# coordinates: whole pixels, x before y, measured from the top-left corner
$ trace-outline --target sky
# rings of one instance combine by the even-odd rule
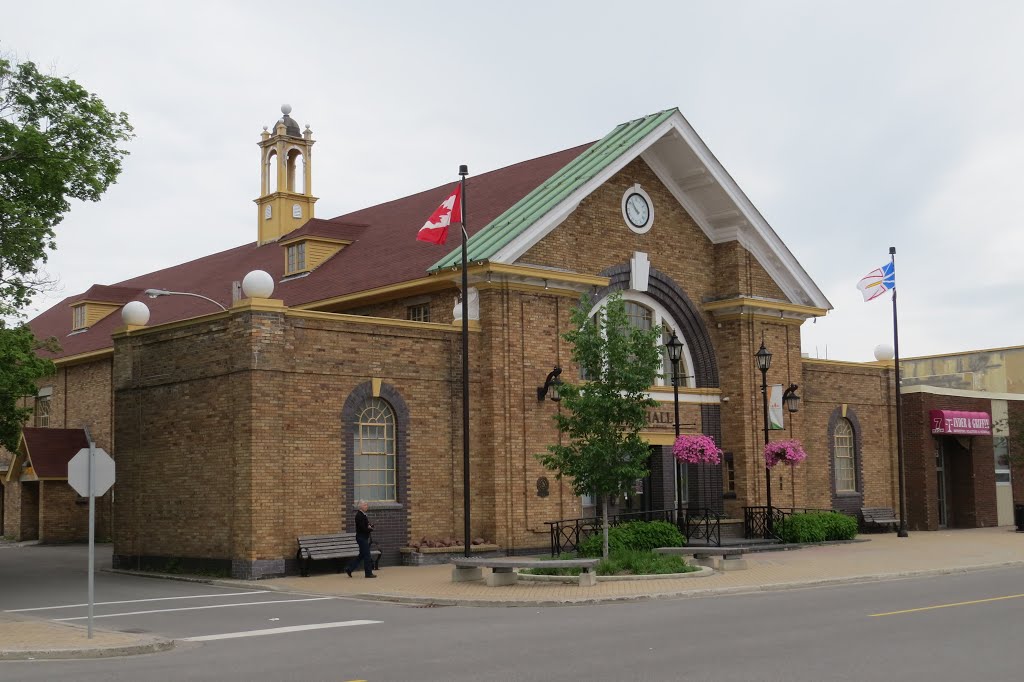
[[[314,132],[313,181],[317,217],[331,217],[456,180],[459,163],[477,174],[601,138],[619,123],[677,106],[834,306],[827,316],[802,325],[802,349],[812,357],[872,361],[875,346],[893,342],[890,296],[864,303],[855,283],[889,260],[889,246],[896,247],[901,357],[1024,344],[1024,318],[1021,308],[1024,201],[1024,84],[1024,2],[873,1],[569,2],[518,0],[513,3],[335,2],[47,2],[44,21],[38,5],[1,0],[0,51],[78,81],[115,111],[127,111],[136,132],[121,176],[98,203],[77,203],[57,229],[57,247],[44,267],[60,286],[34,302],[32,315],[96,283],[107,284],[254,241],[259,177],[258,134],[279,119],[282,102],[293,106],[292,117]]]

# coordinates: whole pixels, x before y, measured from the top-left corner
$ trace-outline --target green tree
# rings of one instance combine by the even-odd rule
[[[16,449],[22,425],[31,415],[31,407],[21,406],[22,399],[35,396],[37,392],[36,380],[54,374],[54,365],[50,360],[39,357],[37,351],[44,349],[53,350],[53,343],[41,343],[36,339],[27,325],[9,327],[0,320],[0,443],[12,452]]]
[[[134,137],[126,114],[109,111],[101,100],[73,80],[42,74],[32,62],[15,63],[0,55],[0,317],[10,317],[24,308],[42,283],[38,271],[39,264],[46,261],[47,250],[55,248],[55,227],[70,208],[69,200],[96,201],[118,177],[126,151],[118,145]]]
[[[657,330],[641,330],[630,326],[621,294],[617,293],[608,298],[605,308],[592,318],[588,315],[592,305],[586,295],[572,312],[572,330],[562,336],[571,345],[573,360],[587,379],[578,384],[564,383],[561,388],[560,411],[553,417],[568,442],[549,446],[548,453],[537,456],[558,478],[569,477],[576,495],[594,494],[603,499],[603,557],[608,558],[608,507],[612,497],[624,492],[638,479],[646,476],[649,447],[638,435],[647,423],[646,409],[658,404],[646,395],[659,374],[660,364],[659,334]]]

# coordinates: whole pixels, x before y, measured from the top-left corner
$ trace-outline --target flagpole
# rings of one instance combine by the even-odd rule
[[[462,312],[462,395],[463,417],[463,470],[464,524],[464,556],[469,557],[471,553],[470,494],[470,452],[469,421],[470,417],[469,400],[469,351],[468,334],[469,324],[468,295],[467,242],[468,241],[466,203],[466,177],[468,173],[468,165],[460,165],[461,187],[460,191],[462,240],[461,258]]]
[[[894,281],[892,301],[893,313],[894,350],[896,386],[896,415],[897,437],[898,467],[898,484],[900,523],[897,535],[902,538],[908,538],[905,492],[904,456],[902,430],[901,385],[901,377],[898,334],[897,301],[897,288]],[[889,250],[893,272],[895,274],[895,247],[891,246]]]

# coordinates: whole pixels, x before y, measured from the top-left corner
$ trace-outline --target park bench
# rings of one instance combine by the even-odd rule
[[[310,561],[324,559],[334,559],[336,563],[336,572],[340,572],[343,568],[342,560],[353,559],[359,555],[359,549],[354,532],[320,535],[299,536],[296,558],[300,563],[300,569],[302,577],[308,577]],[[380,550],[371,550],[371,555],[376,569],[381,554]]]
[[[860,512],[865,527],[885,528],[898,526],[900,522],[892,508],[878,507],[863,507]]]
[[[742,558],[747,549],[739,547],[711,547],[691,546],[689,547],[670,547],[656,548],[654,552],[660,554],[686,556],[694,556],[694,563],[724,571],[741,570],[748,568],[746,560]]]
[[[596,574],[594,570],[600,559],[576,559],[541,561],[534,559],[509,557],[499,558],[470,557],[453,559],[452,583],[485,579],[487,586],[511,585],[516,583],[518,575],[514,569],[519,568],[580,568],[579,586],[596,586]],[[481,568],[490,568],[491,572],[484,576]]]

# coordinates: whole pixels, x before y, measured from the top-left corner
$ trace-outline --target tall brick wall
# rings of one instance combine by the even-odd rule
[[[342,409],[351,393],[377,377],[408,405],[408,437],[398,454],[409,476],[408,497],[397,501],[407,516],[404,538],[381,533],[389,558],[412,537],[461,537],[462,444],[460,418],[461,373],[457,329],[440,327],[410,328],[347,322],[342,318],[284,316],[280,313],[238,313],[230,319],[119,339],[115,365],[119,475],[127,491],[116,497],[115,554],[128,564],[136,557],[189,557],[232,561],[234,574],[249,577],[283,572],[294,553],[297,535],[337,532],[348,527],[352,503],[344,447],[346,430]],[[487,447],[483,429],[475,429],[471,446],[474,482],[473,534],[493,539],[493,514],[488,514]],[[381,518],[384,532],[395,509],[370,509]],[[478,353],[471,351],[473,377],[483,376]],[[472,398],[478,402],[480,379],[473,379]],[[181,523],[185,508],[191,523]]]
[[[1011,477],[1014,505],[1024,505],[1024,401],[1008,401],[1010,435],[1009,439],[1010,457],[1012,465]]]
[[[903,396],[903,424],[908,517],[908,525],[911,529],[934,530],[939,529],[936,455],[939,448],[944,449],[947,475],[947,524],[951,527],[985,527],[997,525],[993,445],[991,436],[950,437],[932,435],[928,412],[934,409],[959,410],[991,413],[991,400],[986,398],[954,396],[925,393],[911,393]],[[1010,409],[1019,409],[1012,400]]]
[[[79,496],[66,481],[55,481],[46,480],[40,481],[39,508],[39,539],[44,542],[52,542],[56,543],[80,541],[88,538],[88,509],[87,498],[83,498],[82,503],[78,502]]]
[[[894,404],[895,398],[894,372],[890,367],[804,359],[801,410],[805,428],[805,448],[809,457],[801,466],[808,495],[808,507],[839,509],[855,515],[862,506],[898,508],[897,454]],[[857,493],[836,493],[834,463],[834,428],[840,418],[847,418],[854,429],[856,468],[858,483]]]

